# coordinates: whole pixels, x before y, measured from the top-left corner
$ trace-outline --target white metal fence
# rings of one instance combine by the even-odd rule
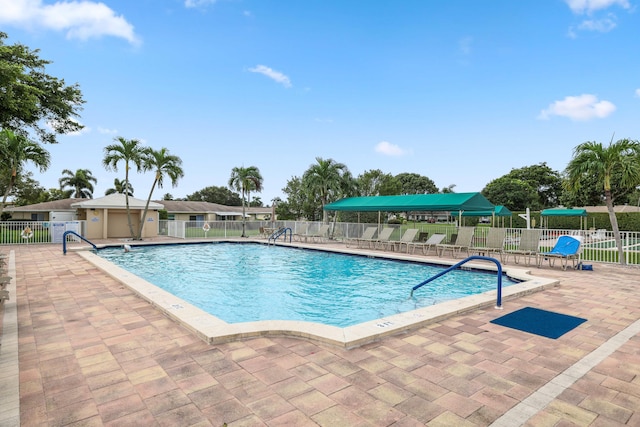
[[[86,230],[86,221],[57,222],[53,221],[0,221],[0,245],[62,243],[64,231],[74,231],[84,237]],[[605,230],[574,230],[542,229],[539,244],[539,251],[551,250],[559,235],[579,235],[582,240],[582,261],[587,262],[618,263],[618,253],[613,232]],[[160,220],[158,234],[182,239],[199,238],[229,238],[242,236],[243,230],[242,221],[176,221]],[[445,234],[447,241],[452,240],[457,232],[456,226],[452,224],[411,223],[402,225],[390,224],[330,223],[329,238],[336,241],[360,237],[367,227],[375,226],[380,228],[389,227],[394,229],[390,240],[399,240],[407,228],[417,228],[419,232],[417,240],[425,240],[430,235],[436,233]],[[292,221],[246,221],[244,233],[246,237],[268,237],[265,231],[281,228],[290,228],[293,234],[314,234],[321,226],[322,222]],[[622,244],[627,264],[640,266],[640,233],[627,231],[621,232]],[[522,229],[516,228],[507,228],[507,238],[505,242],[505,249],[514,249],[517,245]],[[475,229],[473,245],[480,247],[484,244],[489,227],[479,226]],[[74,240],[74,236],[68,236],[68,240]]]
[[[65,231],[72,231],[84,237],[86,230],[86,221],[4,221],[0,223],[0,245],[25,244],[62,243],[63,237]],[[68,240],[78,239],[72,236],[68,236]]]

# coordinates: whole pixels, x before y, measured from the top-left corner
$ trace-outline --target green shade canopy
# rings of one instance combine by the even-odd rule
[[[512,212],[506,207],[501,205],[497,205],[493,210],[479,211],[466,211],[462,213],[462,216],[469,217],[476,217],[507,216],[511,216]],[[459,211],[451,211],[450,216],[459,216]]]
[[[541,212],[541,216],[545,217],[546,216],[573,216],[586,217],[587,215],[586,209],[546,209]]]
[[[324,209],[330,211],[345,211],[368,212],[374,211],[395,212],[424,211],[493,211],[494,207],[481,193],[470,193],[423,194],[411,195],[377,196],[345,198],[329,204],[325,205]]]

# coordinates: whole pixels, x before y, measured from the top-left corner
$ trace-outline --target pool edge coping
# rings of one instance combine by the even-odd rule
[[[74,252],[151,304],[173,320],[179,323],[209,344],[216,344],[260,337],[296,337],[349,349],[377,341],[385,337],[408,332],[459,314],[495,306],[496,300],[496,290],[489,291],[378,319],[343,328],[304,321],[270,320],[230,324],[133,274],[90,251],[80,250]],[[558,285],[559,280],[533,276],[529,269],[503,266],[503,271],[509,276],[522,282],[502,288],[502,302]],[[444,265],[452,265],[460,261],[409,255],[326,247],[294,243],[278,245],[308,249],[313,249],[332,252]],[[470,262],[466,265],[472,269],[495,271],[497,266]],[[235,239],[223,239],[215,242],[239,242]],[[241,242],[261,243],[265,241],[245,240]],[[172,242],[153,244],[177,244]]]

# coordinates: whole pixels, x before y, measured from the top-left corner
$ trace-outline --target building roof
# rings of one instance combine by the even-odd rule
[[[636,205],[618,205],[614,207],[614,212],[619,213],[640,213],[640,207]],[[589,213],[609,213],[606,205],[602,205],[600,206],[586,206],[581,208],[584,209]]]
[[[41,212],[64,211],[74,212],[79,208],[83,209],[92,208],[96,209],[111,208],[121,209],[126,207],[125,194],[116,193],[96,199],[72,198],[16,207],[8,207],[4,210],[11,212]],[[242,206],[229,206],[207,202],[195,201],[177,201],[161,200],[161,201],[150,201],[149,209],[164,209],[171,213],[213,213],[219,216],[242,216]],[[270,214],[272,211],[272,207],[246,207],[246,214]],[[137,209],[144,209],[146,200],[129,197],[129,202],[130,208]]]
[[[46,202],[23,206],[17,206],[9,207],[5,208],[6,211],[13,212],[40,212],[63,211],[70,211],[75,212],[77,208],[72,208],[70,204],[87,199],[77,198],[68,198],[70,199],[65,199]]]
[[[70,205],[73,208],[97,208],[101,209],[108,208],[113,208],[118,209],[126,207],[126,196],[121,193],[114,193],[103,197],[95,199],[81,199],[81,201],[75,202]],[[146,200],[137,199],[129,196],[128,200],[130,209],[144,209],[146,205]],[[150,201],[148,208],[155,210],[165,208],[162,204],[156,202]]]
[[[163,204],[166,211],[172,213],[214,213],[220,216],[242,216],[242,206],[231,206],[201,201],[162,200],[156,202]],[[245,209],[246,213],[259,214],[264,214],[271,213],[272,207],[246,207]]]
[[[324,210],[335,211],[358,211],[362,212],[369,211],[399,212],[418,211],[494,211],[494,205],[487,200],[481,193],[438,193],[434,194],[400,195],[388,196],[355,197],[342,199],[324,206]]]

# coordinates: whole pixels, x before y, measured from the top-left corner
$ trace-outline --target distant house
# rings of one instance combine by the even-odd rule
[[[104,197],[95,199],[72,198],[17,207],[9,207],[4,210],[12,215],[11,220],[52,221],[66,221],[85,220],[87,225],[86,237],[90,239],[113,238],[126,238],[130,236],[126,211],[126,203],[124,194],[115,193]],[[206,222],[204,221],[238,221],[242,219],[242,206],[227,206],[208,202],[186,201],[162,201],[150,201],[143,232],[142,238],[156,236],[158,231],[159,211],[166,210],[169,220]],[[129,202],[134,230],[138,231],[146,201],[129,196]],[[269,207],[245,207],[246,220],[264,220],[270,218],[273,209]]]
[[[228,206],[214,203],[195,201],[162,200],[156,202],[163,204],[164,208],[167,212],[169,220],[190,221],[196,221],[200,222],[211,221],[238,221],[242,219],[242,206]],[[248,220],[264,220],[270,218],[272,211],[272,207],[245,207],[245,214]]]
[[[86,221],[85,238],[90,239],[121,238],[131,238],[128,222],[125,196],[119,193],[115,193],[104,197],[95,199],[76,198],[53,201],[18,207],[6,208],[7,212],[11,213],[13,220],[24,220],[58,222],[82,220]],[[157,237],[159,216],[158,211],[164,208],[162,204],[150,202],[141,238]],[[146,201],[129,197],[129,207],[131,212],[132,224],[136,233],[139,229]]]

